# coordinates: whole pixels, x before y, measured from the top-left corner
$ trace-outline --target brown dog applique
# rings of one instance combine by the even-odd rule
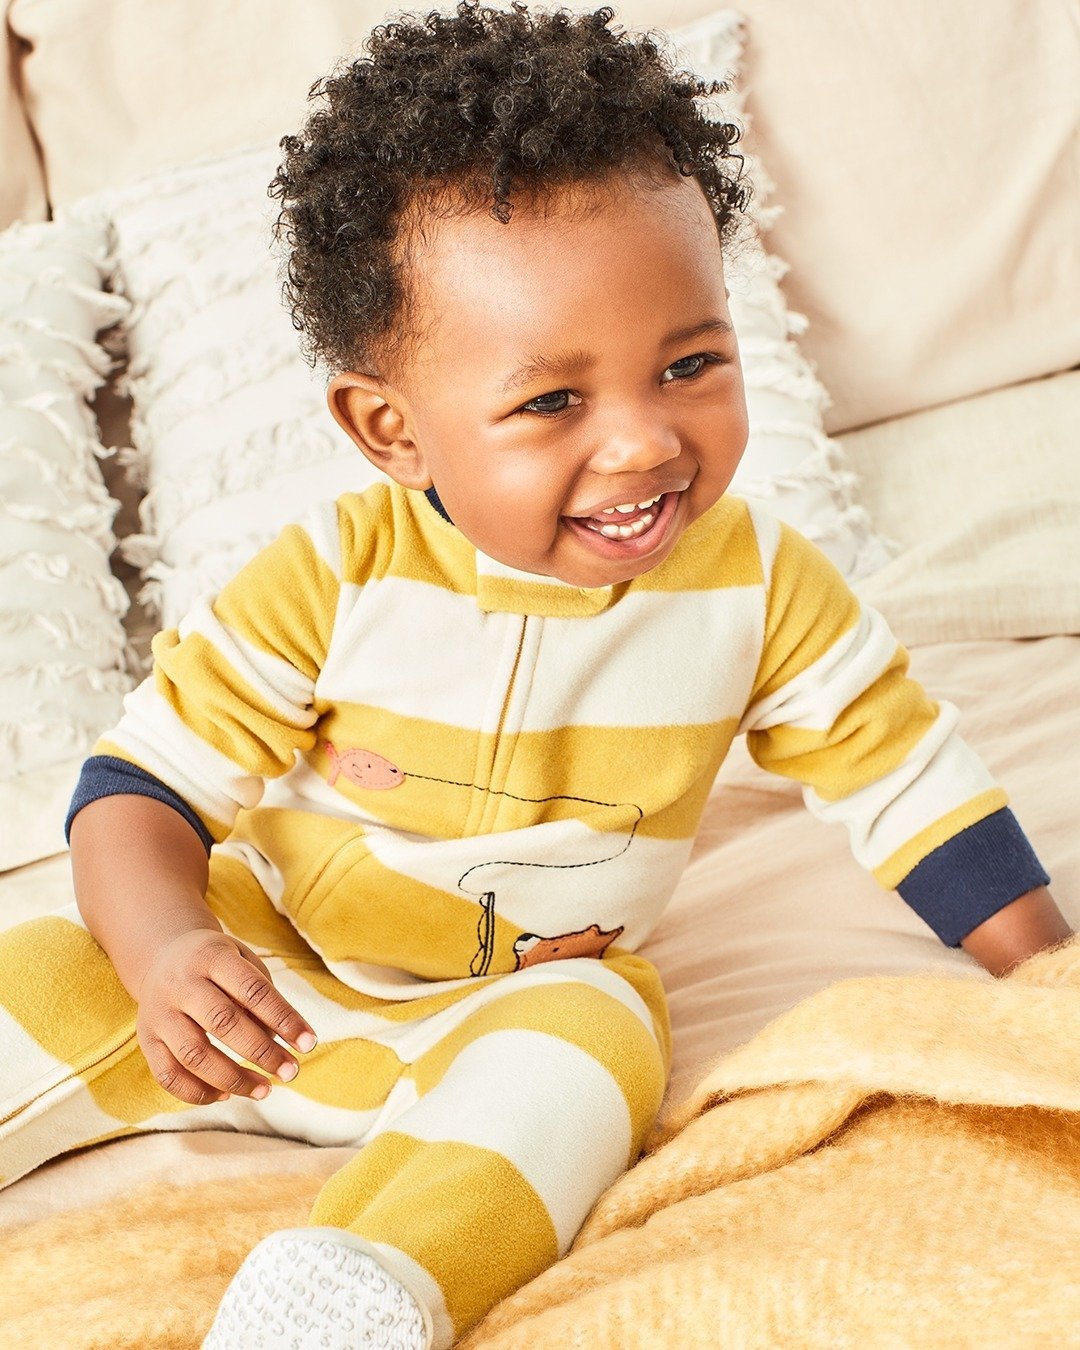
[[[514,944],[514,950],[516,962],[515,969],[519,970],[553,960],[586,957],[601,958],[612,941],[624,931],[622,926],[610,931],[604,931],[595,923],[585,929],[552,937],[542,937],[527,933],[517,938]]]

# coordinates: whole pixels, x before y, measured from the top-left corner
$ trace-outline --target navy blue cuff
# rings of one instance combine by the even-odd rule
[[[145,795],[163,802],[178,811],[192,826],[200,837],[209,856],[214,841],[200,818],[185,801],[163,782],[148,772],[118,757],[100,755],[90,757],[85,761],[69,807],[64,829],[69,843],[71,824],[76,814],[93,800],[110,795],[127,794]]]
[[[1013,900],[1050,881],[1011,809],[1003,808],[957,834],[925,857],[895,888],[904,900],[935,932],[946,946],[959,947],[962,938]]]

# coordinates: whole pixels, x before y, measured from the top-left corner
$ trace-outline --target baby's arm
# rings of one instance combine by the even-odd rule
[[[741,723],[751,755],[764,767],[802,782],[807,805],[820,819],[846,824],[856,858],[886,887],[896,890],[946,944],[961,947],[997,976],[1019,961],[1072,935],[1046,887],[1049,879],[1008,805],[1006,793],[956,731],[958,712],[950,703],[935,703],[907,673],[908,657],[877,612],[863,606],[821,552],[785,526],[779,530],[769,578],[764,648],[750,702]]]
[[[961,946],[995,976],[1001,976],[1034,953],[1072,937],[1072,930],[1053,899],[1047,887],[1043,886],[1030,891],[1008,904],[961,939]]]
[[[269,973],[255,952],[220,926],[206,902],[210,846],[228,836],[238,810],[258,804],[267,779],[286,773],[315,739],[315,682],[324,663],[338,597],[339,522],[333,502],[312,511],[304,525],[289,526],[211,601],[199,601],[179,626],[154,637],[154,672],[125,699],[121,723],[99,740],[86,764],[68,816],[77,899],[89,928],[113,962],[122,983],[137,1001],[139,1041],[158,1082],[183,1100],[199,1104],[231,1091],[262,1096],[269,1086],[257,1073],[239,1067],[211,1043],[209,1035],[258,1066],[292,1077],[295,1061],[272,1039],[275,1034],[306,1051],[312,1031],[275,990]]]
[[[235,1062],[211,1044],[207,1031],[237,1054],[286,1080],[296,1075],[296,1061],[273,1039],[276,1035],[301,1049],[310,1049],[315,1037],[310,1027],[275,989],[265,966],[246,945],[224,933],[205,901],[208,873],[207,856],[201,839],[177,810],[148,796],[120,794],[96,799],[75,816],[71,830],[72,865],[77,902],[87,927],[108,955],[122,983],[139,1006],[137,1026],[140,1044],[156,1080],[177,1098],[197,1106],[235,1094],[262,1096],[270,1089],[265,1078]]]
[[[70,832],[71,858],[77,904],[87,927],[108,955],[131,998],[138,1000],[144,976],[161,947],[174,937],[194,929],[222,931],[205,900],[208,877],[208,857],[202,842],[178,811],[150,797],[124,794],[100,797],[75,815]]]

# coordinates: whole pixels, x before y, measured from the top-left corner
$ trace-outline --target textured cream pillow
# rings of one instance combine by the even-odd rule
[[[265,190],[280,161],[276,144],[243,150],[154,176],[132,186],[84,201],[84,211],[101,211],[111,230],[114,254],[113,286],[134,304],[126,335],[128,366],[122,384],[132,398],[132,450],[119,452],[137,486],[147,489],[139,507],[141,530],[121,541],[121,552],[147,579],[139,597],[166,628],[176,623],[200,593],[217,589],[288,522],[301,516],[312,502],[366,487],[380,476],[335,423],[325,404],[325,377],[306,365],[282,298],[270,245],[274,207]]]
[[[116,261],[113,285],[134,303],[128,334],[128,387],[134,404],[132,468],[148,489],[141,508],[143,532],[123,541],[124,556],[144,570],[147,602],[158,606],[164,626],[174,625],[200,593],[218,588],[264,543],[315,500],[367,485],[377,474],[333,422],[324,404],[324,380],[303,364],[293,328],[281,304],[269,240],[275,207],[265,193],[280,156],[272,144],[198,162],[95,197],[91,205],[111,221]],[[837,446],[822,433],[821,410],[827,396],[789,336],[801,327],[799,316],[788,314],[777,281],[784,265],[767,255],[748,220],[726,271],[746,379],[752,436],[732,490],[756,498],[818,542],[848,576],[866,575],[888,555],[853,496],[853,479]],[[727,76],[737,64],[743,33],[740,15],[723,11],[672,35],[685,62],[706,78]],[[766,182],[752,165],[761,224],[775,213],[760,208]],[[716,106],[739,115],[738,100],[719,98]]]
[[[106,239],[99,227],[73,221],[13,226],[0,237],[0,752],[0,871],[63,850],[62,817],[78,758],[119,714],[122,695],[133,683],[124,663],[126,592],[110,571],[109,556],[115,542],[111,527],[116,508],[101,479],[97,458],[103,454],[87,399],[102,382],[110,360],[93,338],[128,313],[125,301],[102,291]]]
[[[1080,633],[1080,371],[1072,371],[1010,387],[845,435],[841,441],[861,477],[861,491],[876,521],[903,546],[899,554],[880,571],[855,585],[862,597],[883,612],[901,641],[909,645],[982,638],[1025,638]]]
[[[825,426],[830,433],[1070,367],[1080,358],[1080,266],[1075,205],[1080,163],[1080,27],[1075,0],[915,0],[867,5],[866,0],[741,0],[751,33],[743,72],[753,124],[748,148],[761,148],[785,209],[770,243],[793,268],[784,283],[789,302],[811,320],[803,345],[833,399]],[[44,156],[53,201],[63,203],[166,165],[278,136],[296,126],[307,86],[389,11],[383,0],[266,0],[216,4],[170,0],[10,0],[9,25],[26,43],[21,75],[29,113]],[[627,0],[616,7],[622,23],[673,28],[711,12],[713,0]]]

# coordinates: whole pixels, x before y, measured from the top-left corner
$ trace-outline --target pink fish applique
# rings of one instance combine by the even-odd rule
[[[348,748],[339,753],[328,739],[324,743],[331,762],[331,770],[326,782],[332,787],[340,774],[358,787],[381,790],[399,786],[405,779],[404,773],[389,761],[375,752],[361,748]]]

